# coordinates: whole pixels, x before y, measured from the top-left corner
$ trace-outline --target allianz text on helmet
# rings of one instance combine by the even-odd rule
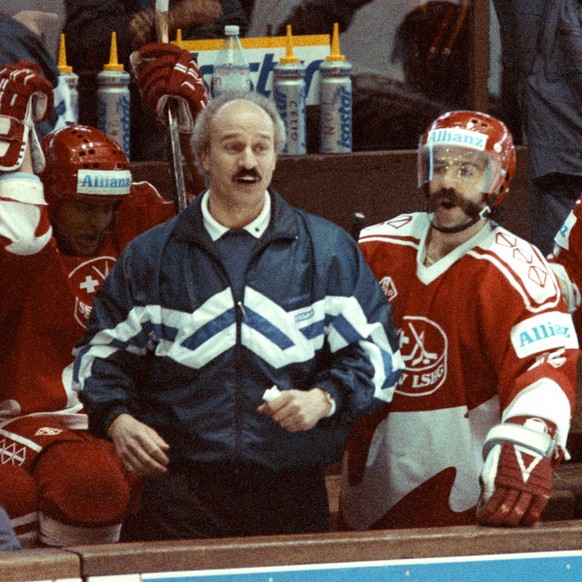
[[[132,180],[128,160],[123,150],[114,140],[95,128],[82,125],[70,125],[47,135],[41,143],[46,160],[46,164],[42,177],[46,199],[51,212],[56,208],[63,196],[79,196],[105,200],[118,201],[130,193]]]
[[[516,155],[511,133],[503,123],[490,115],[474,111],[453,111],[440,116],[430,125],[421,137],[419,142],[418,177],[419,187],[424,194],[428,194],[428,185],[431,179],[430,158],[432,151],[440,147],[449,148],[459,148],[482,153],[490,162],[490,178],[487,183],[485,195],[487,204],[491,209],[500,205],[507,191],[515,171]]]

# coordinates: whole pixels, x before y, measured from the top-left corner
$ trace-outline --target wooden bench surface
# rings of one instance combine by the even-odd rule
[[[0,581],[5,582],[48,580],[61,580],[75,578],[79,578],[81,574],[81,559],[79,555],[65,550],[50,548],[42,548],[17,551],[10,551],[0,552]]]
[[[532,528],[492,528],[477,526],[465,526],[401,530],[383,530],[372,532],[336,533],[296,536],[279,536],[198,541],[156,542],[76,547],[71,549],[81,556],[82,575],[91,576],[148,572],[202,570],[207,569],[352,562],[417,558],[484,555],[577,550],[582,548],[582,521],[542,522]]]

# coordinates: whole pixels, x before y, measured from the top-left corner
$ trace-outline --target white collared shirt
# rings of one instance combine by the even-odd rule
[[[211,214],[208,207],[209,193],[209,189],[202,194],[201,208],[203,219],[203,224],[213,241],[217,240],[231,229],[219,223]],[[267,191],[265,191],[265,198],[262,210],[258,216],[248,224],[242,228],[258,239],[261,237],[267,228],[270,221],[271,211],[271,199]]]

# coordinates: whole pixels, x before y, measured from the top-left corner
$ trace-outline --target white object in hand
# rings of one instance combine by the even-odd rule
[[[263,395],[263,399],[265,402],[269,402],[277,397],[281,394],[281,392],[275,384],[271,388],[266,390]]]

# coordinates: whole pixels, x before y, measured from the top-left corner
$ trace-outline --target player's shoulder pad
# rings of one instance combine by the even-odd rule
[[[537,311],[558,305],[561,296],[558,282],[548,262],[539,249],[527,241],[500,226],[495,226],[491,236],[482,244],[474,248],[470,253],[477,258],[489,261],[497,270],[523,298],[528,310]]]
[[[428,226],[428,215],[425,213],[410,213],[400,215],[380,223],[365,228],[361,231],[359,240],[360,244],[375,241],[403,239],[415,239],[420,240]]]
[[[133,182],[131,187],[130,196],[130,200],[137,202],[135,203],[144,202],[148,202],[173,204],[173,202],[163,197],[155,186],[149,182],[145,181],[141,181],[139,182]]]

